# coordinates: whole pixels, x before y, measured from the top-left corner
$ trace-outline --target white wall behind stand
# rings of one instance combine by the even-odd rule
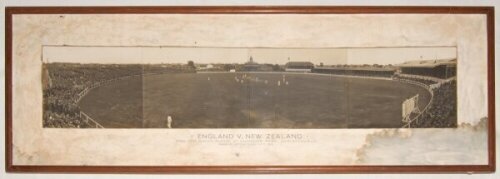
[[[302,1],[294,0],[259,0],[239,1],[191,0],[114,0],[103,1],[97,0],[47,0],[43,1],[33,0],[7,0],[1,2],[3,6],[137,6],[180,5],[336,5],[389,6],[396,5],[437,6],[495,6],[497,15],[500,10],[500,1],[488,0],[489,1],[466,0],[424,0],[420,1],[402,0],[345,0],[339,1],[317,0]],[[404,178],[408,179],[427,178],[500,178],[499,172],[491,174],[474,174],[470,175],[464,174],[426,174],[422,175],[400,174],[386,174],[374,175],[352,174],[330,175],[167,175],[130,175],[116,174],[112,175],[92,174],[9,174],[5,173],[5,155],[0,153],[0,179],[7,178],[48,178],[52,179],[75,178],[125,178],[129,179],[142,178],[210,178],[218,179],[225,178],[268,178],[272,179],[285,178],[330,178],[334,177],[343,178]],[[0,62],[0,93],[5,95],[5,61]],[[4,40],[5,10],[2,6],[1,11],[0,33],[2,43]],[[500,28],[498,25],[500,20],[497,16],[495,23],[496,35],[497,39],[500,35]],[[4,153],[5,137],[0,137],[0,151]],[[0,109],[0,118],[4,121],[5,109],[3,105]],[[4,134],[5,126],[4,122],[0,122],[0,133]],[[496,133],[497,152],[495,153],[499,154],[498,146],[500,135]],[[5,96],[0,94],[0,103],[5,105]],[[4,57],[5,49],[3,45],[0,49],[0,56]],[[496,84],[500,84],[498,81],[500,72],[496,72]],[[495,39],[496,52],[500,46]],[[497,105],[497,114],[500,114],[499,109],[500,105]],[[500,70],[500,65],[497,63],[495,68]],[[500,122],[497,123],[496,129],[500,128]],[[496,101],[499,101],[500,95],[497,95]],[[497,90],[497,94],[500,94],[500,90]],[[500,160],[497,154],[497,161]]]

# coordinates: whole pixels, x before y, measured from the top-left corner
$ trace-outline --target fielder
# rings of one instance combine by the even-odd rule
[[[167,127],[170,128],[171,128],[172,121],[172,117],[169,115],[167,118]]]

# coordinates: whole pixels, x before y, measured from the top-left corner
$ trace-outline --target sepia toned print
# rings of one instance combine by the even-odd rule
[[[457,127],[456,68],[457,64],[455,47],[370,48],[320,49],[247,48],[159,47],[124,47],[120,50],[147,50],[150,54],[141,53],[143,63],[79,63],[64,59],[90,53],[96,55],[86,55],[87,59],[111,58],[119,61],[122,57],[112,54],[119,51],[121,47],[48,47],[43,67],[44,101],[43,126],[51,128],[271,128],[449,128]],[[371,63],[364,54],[388,56],[381,64]]]
[[[10,171],[87,172],[304,172],[346,172],[477,171],[492,171],[494,155],[494,129],[492,73],[492,8],[420,8],[386,12],[389,8],[374,8],[370,11],[359,11],[337,14],[339,7],[310,8],[306,13],[299,8],[285,7],[276,14],[263,7],[257,14],[242,13],[241,9],[204,7],[180,8],[154,8],[123,8],[126,12],[110,9],[71,8],[32,10],[13,8],[7,19],[7,46],[8,78],[12,85],[8,87],[7,154]]]

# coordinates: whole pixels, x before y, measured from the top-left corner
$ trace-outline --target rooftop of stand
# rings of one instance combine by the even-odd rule
[[[397,64],[396,66],[401,67],[421,67],[432,68],[441,65],[455,65],[457,64],[457,60],[455,59],[438,59],[434,60],[418,60],[408,61],[401,64]]]

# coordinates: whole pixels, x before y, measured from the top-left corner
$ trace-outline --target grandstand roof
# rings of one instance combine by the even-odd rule
[[[401,64],[396,65],[396,66],[401,67],[419,67],[432,68],[441,65],[456,65],[457,61],[456,59],[438,59],[436,60],[420,60],[408,61]]]
[[[395,71],[395,69],[390,67],[375,67],[369,66],[367,67],[316,67],[316,69],[329,69],[346,70],[351,70],[368,71]]]
[[[314,64],[310,62],[306,61],[292,61],[285,64],[286,67],[293,66],[314,66]]]

